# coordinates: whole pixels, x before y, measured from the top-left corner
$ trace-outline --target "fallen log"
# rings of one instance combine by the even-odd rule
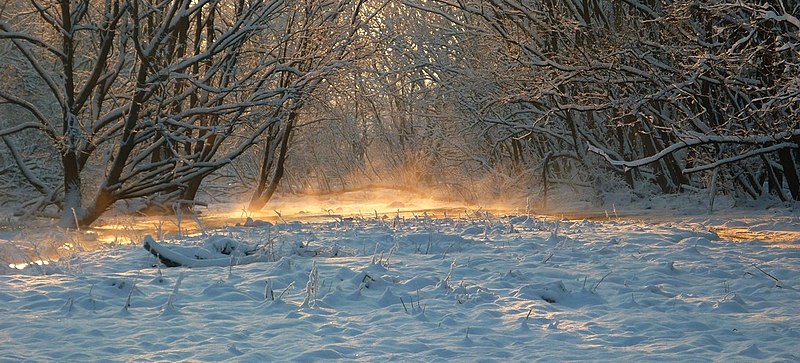
[[[189,247],[157,243],[152,236],[148,235],[144,237],[143,248],[158,258],[161,263],[168,267],[207,267],[240,265],[268,261],[267,255],[258,254],[256,249],[250,248],[243,243],[235,243],[238,241],[213,237],[202,247]]]

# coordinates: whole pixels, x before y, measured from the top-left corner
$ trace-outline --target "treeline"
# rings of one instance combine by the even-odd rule
[[[601,189],[611,180],[621,180],[633,191],[653,189],[665,194],[707,188],[753,199],[767,193],[783,200],[800,200],[800,186],[797,167],[800,142],[800,20],[800,5],[795,1],[744,2],[710,1],[482,1],[407,1],[408,5],[446,19],[438,32],[450,35],[446,48],[457,53],[452,57],[436,57],[437,84],[445,89],[466,123],[493,145],[491,159],[531,172],[546,189],[552,183],[580,183]]]
[[[174,208],[191,208],[212,175],[249,192],[251,209],[262,208],[279,188],[332,190],[368,183],[424,183],[468,198],[484,188],[504,192],[516,188],[546,203],[548,191],[559,184],[600,194],[622,188],[639,195],[705,190],[754,200],[768,194],[781,200],[800,200],[800,112],[800,4],[793,0],[767,2],[608,0],[471,1],[373,0],[345,1],[306,0],[297,2],[253,0],[219,1],[88,0],[7,4],[0,12],[0,102],[0,132],[6,148],[0,153],[0,188],[10,195],[21,180],[27,193],[38,193],[22,209],[29,214],[57,206],[64,226],[89,224],[117,201],[134,199]]]

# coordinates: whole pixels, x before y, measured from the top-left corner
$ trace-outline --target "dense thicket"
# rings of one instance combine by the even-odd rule
[[[263,207],[278,188],[332,190],[370,183],[426,184],[470,198],[483,189],[505,194],[514,189],[535,197],[545,206],[549,189],[559,184],[601,195],[622,188],[636,195],[704,190],[750,199],[770,195],[781,200],[800,200],[800,116],[800,5],[797,1],[505,0],[264,1],[258,0],[221,1],[87,0],[81,1],[39,1],[5,6],[0,13],[0,44],[2,48],[0,132],[6,147],[0,155],[0,181],[7,192],[23,179],[30,193],[40,193],[29,212],[54,204],[64,211],[61,224],[88,224],[117,200],[142,198],[178,208],[196,203],[202,180],[210,174],[249,191],[252,209]],[[46,140],[48,147],[33,146]]]
[[[766,191],[782,199],[798,199],[797,149],[800,140],[799,95],[800,75],[798,3],[793,1],[753,2],[698,1],[478,1],[408,1],[408,5],[448,19],[447,31],[466,63],[451,73],[444,69],[439,73],[448,79],[438,84],[453,89],[459,113],[492,142],[494,154],[487,158],[533,170],[546,190],[548,182],[584,183],[601,189],[612,179],[623,180],[633,191],[655,187],[659,193],[675,193],[687,188],[712,188],[756,198]],[[608,161],[598,163],[597,155]]]

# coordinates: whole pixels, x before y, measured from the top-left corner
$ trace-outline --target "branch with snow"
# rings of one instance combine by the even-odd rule
[[[735,136],[708,135],[695,133],[685,134],[681,137],[681,141],[668,146],[651,156],[630,161],[615,159],[611,157],[608,153],[599,147],[589,144],[587,150],[603,157],[612,165],[622,167],[626,169],[634,168],[646,165],[660,160],[668,155],[680,150],[691,147],[712,144],[740,144],[763,145],[800,136],[800,128],[771,135]],[[786,148],[797,148],[796,143],[785,142],[772,145],[741,155],[727,159],[727,161],[711,166],[685,169],[684,172],[689,173],[709,169],[723,164],[737,161],[749,157]]]

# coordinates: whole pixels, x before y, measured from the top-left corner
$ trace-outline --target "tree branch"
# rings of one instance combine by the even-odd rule
[[[798,149],[797,143],[787,142],[774,145],[749,151],[749,152],[731,157],[718,160],[712,163],[691,168],[683,169],[681,173],[686,174],[698,172],[715,168],[719,166],[767,153],[775,152],[781,149],[788,148]]]
[[[612,165],[627,168],[634,168],[649,164],[658,161],[670,154],[685,148],[709,144],[726,144],[724,143],[762,145],[781,140],[786,140],[792,137],[800,136],[800,129],[795,129],[771,135],[741,136],[709,135],[697,134],[695,133],[683,135],[682,140],[663,149],[652,156],[631,161],[620,160],[614,159],[600,148],[589,143],[588,150],[603,157]]]
[[[16,147],[11,140],[4,136],[2,136],[1,138],[9,150],[16,164],[23,175],[34,188],[41,193],[47,196],[53,195],[53,191],[28,168],[18,151]]]

